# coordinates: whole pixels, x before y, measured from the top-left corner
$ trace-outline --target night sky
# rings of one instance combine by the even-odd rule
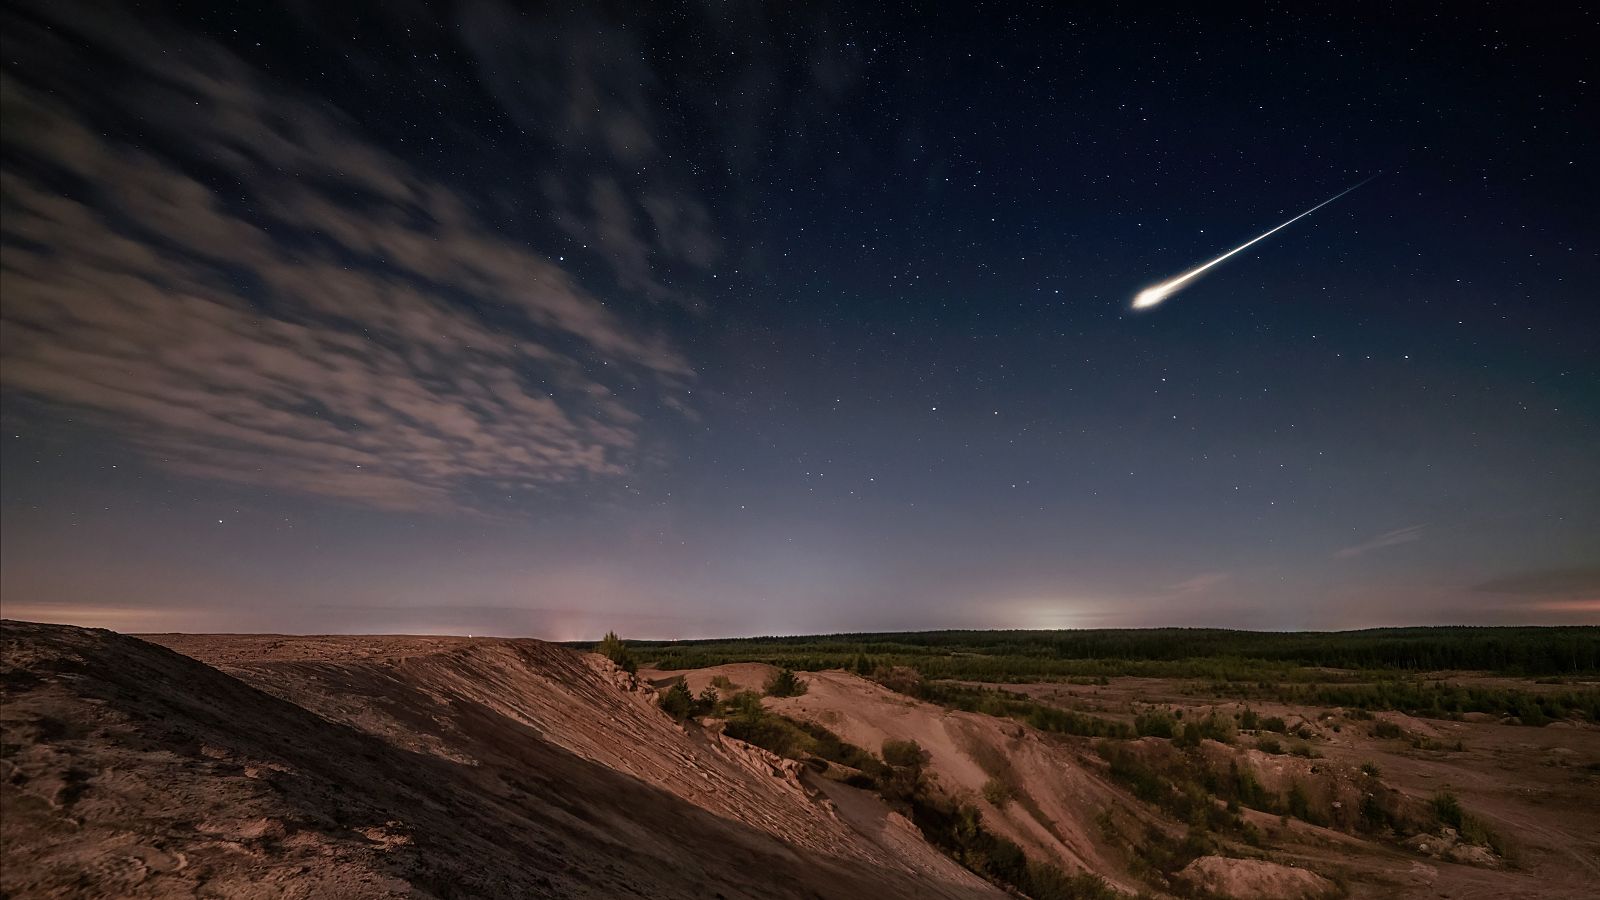
[[[1595,159],[1598,13],[1579,4],[1216,5],[861,9],[862,4],[583,4],[528,9],[485,0],[458,5],[374,4],[8,5],[3,19],[3,600],[5,616],[146,631],[416,632],[659,638],[883,629],[1201,625],[1269,629],[1448,623],[1600,623],[1600,186]],[[1214,258],[1372,175],[1376,179],[1217,266],[1153,309],[1132,311],[1135,293]]]

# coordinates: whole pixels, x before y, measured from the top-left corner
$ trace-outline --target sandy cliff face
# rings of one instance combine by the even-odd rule
[[[926,751],[928,769],[942,792],[980,808],[986,826],[1023,847],[1030,855],[1072,872],[1094,872],[1128,893],[1137,893],[1141,886],[1118,874],[1121,867],[1104,844],[1096,817],[1102,810],[1118,813],[1129,831],[1165,825],[1106,781],[1099,760],[1088,751],[1087,742],[1072,743],[1050,740],[1019,723],[984,715],[952,711],[898,694],[863,678],[842,671],[806,672],[807,693],[793,698],[768,698],[766,704],[777,712],[823,725],[853,744],[875,750],[886,740],[914,740]],[[1015,799],[999,807],[984,798],[984,784],[1000,774],[1014,790]]]
[[[798,777],[793,766],[747,746],[679,727],[655,709],[650,689],[601,659],[534,641],[395,638],[154,637],[177,650],[108,632],[6,622],[0,664],[5,858],[0,886],[9,896],[684,897],[976,897],[998,893],[879,813],[872,798],[831,785],[828,796]]]

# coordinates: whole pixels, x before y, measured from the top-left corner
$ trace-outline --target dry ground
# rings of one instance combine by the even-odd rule
[[[708,686],[760,691],[775,670],[755,663],[629,676],[602,658],[534,641],[454,638],[150,635],[143,640],[102,631],[8,622],[0,630],[0,846],[0,897],[1003,897],[925,842],[913,824],[872,795],[696,725],[680,726],[655,707],[656,689],[682,677],[696,693]],[[1535,729],[1485,721],[1449,722],[1378,713],[1404,730],[1406,739],[1376,739],[1369,722],[1347,712],[1256,701],[1250,708],[1305,730],[1312,758],[1258,750],[1261,734],[1202,744],[1191,759],[1244,768],[1274,793],[1300,783],[1330,828],[1245,809],[1260,846],[1223,838],[1218,849],[1165,880],[1136,865],[1139,840],[1182,840],[1186,825],[1129,793],[1091,739],[1043,733],[1013,720],[934,707],[843,671],[804,673],[805,695],[764,700],[769,710],[822,726],[875,753],[887,739],[918,741],[936,789],[978,807],[988,828],[1065,871],[1093,871],[1129,894],[1274,898],[1438,898],[1511,900],[1600,897],[1600,727],[1566,722]],[[1442,789],[1509,841],[1515,858],[1503,860],[1483,847],[1390,837],[1350,827],[1351,810],[1373,791],[1422,807]],[[1243,707],[1184,680],[1117,678],[1104,685],[1007,685],[1041,702],[1127,721],[1150,708],[1232,716]],[[1170,741],[1148,737],[1116,744],[1144,759],[1177,759]]]
[[[924,843],[908,839],[874,797],[838,787],[849,811],[797,777],[798,766],[742,744],[678,726],[654,707],[654,692],[601,658],[534,641],[362,637],[152,636],[148,641],[97,630],[7,622],[0,631],[0,751],[0,894],[6,897],[563,897],[982,897],[999,893]]]

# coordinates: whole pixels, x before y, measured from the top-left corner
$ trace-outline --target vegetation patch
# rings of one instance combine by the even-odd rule
[[[663,668],[701,668],[729,662],[760,661],[801,670],[848,668],[863,674],[881,666],[909,665],[931,678],[1008,682],[1129,675],[1210,679],[1233,682],[1323,682],[1344,680],[1330,669],[1419,673],[1451,669],[1488,671],[1503,675],[1570,677],[1600,673],[1600,629],[1583,626],[1559,627],[1442,627],[1373,629],[1361,631],[1284,633],[1182,628],[1039,631],[1025,630],[905,632],[634,643],[641,659]]]
[[[890,669],[880,683],[920,699],[952,709],[1014,719],[1025,723],[1041,731],[1089,737],[1131,738],[1135,733],[1126,723],[1064,709],[1037,701],[1018,693],[1001,689],[972,687],[945,682],[921,681],[907,682]]]
[[[803,695],[807,690],[806,684],[798,679],[791,669],[783,668],[773,675],[765,684],[764,688],[767,695],[777,697],[790,697]]]
[[[923,772],[927,753],[914,741],[884,741],[880,758],[843,740],[824,727],[766,711],[754,692],[743,692],[723,705],[727,715],[725,733],[785,757],[808,762],[818,759],[855,769],[859,774],[845,782],[877,791],[887,802],[905,812],[930,842],[975,873],[998,885],[1015,890],[1035,900],[1113,900],[1121,896],[1096,875],[1070,875],[1049,864],[1029,860],[1018,845],[984,828],[981,812],[974,806],[953,801],[934,790]]]

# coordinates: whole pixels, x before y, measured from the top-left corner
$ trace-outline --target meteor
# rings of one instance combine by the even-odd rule
[[[1374,175],[1352,186],[1268,231],[1212,260],[1171,279],[1144,289],[1134,297],[1132,309],[1143,309],[1155,306],[1184,287],[1205,272],[1232,256],[1329,204],[1369,182],[1378,176]]]

